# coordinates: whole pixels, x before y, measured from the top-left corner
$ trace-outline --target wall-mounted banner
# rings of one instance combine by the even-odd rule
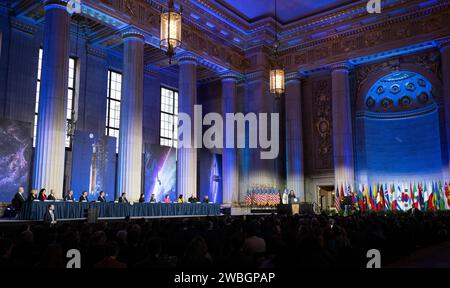
[[[7,120],[0,120],[0,202],[10,202],[16,192],[19,186],[23,186],[26,191],[29,187],[29,179],[31,163],[32,142],[31,133],[31,123]]]

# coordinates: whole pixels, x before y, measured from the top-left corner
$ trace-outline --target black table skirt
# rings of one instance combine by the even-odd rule
[[[25,204],[20,215],[20,219],[25,220],[42,220],[44,215],[47,210],[49,204],[54,204],[57,219],[87,218],[87,208],[97,208],[98,217],[102,218],[115,217],[124,217],[128,216],[133,217],[158,216],[207,215],[220,215],[220,204],[189,203],[179,204],[173,203],[169,204],[163,203],[144,203],[130,204],[107,202],[109,203],[89,202],[42,202],[34,201]]]

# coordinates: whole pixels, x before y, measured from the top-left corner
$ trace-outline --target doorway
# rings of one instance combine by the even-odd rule
[[[335,205],[335,195],[334,186],[330,185],[327,185],[323,186],[318,186],[318,204],[320,208],[321,211],[334,209]]]

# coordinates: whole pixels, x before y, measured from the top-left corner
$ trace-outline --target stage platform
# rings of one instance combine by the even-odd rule
[[[99,219],[123,219],[126,217],[138,218],[153,217],[170,217],[179,216],[183,217],[194,216],[217,216],[221,214],[220,208],[219,204],[210,203],[206,204],[202,203],[185,203],[181,204],[175,203],[165,204],[167,203],[137,203],[133,204],[108,202],[110,203],[88,202],[66,202],[50,201],[40,202],[36,201],[26,203],[23,208],[18,220],[42,220],[44,215],[48,208],[48,204],[54,204],[55,208],[55,215],[58,220],[67,219],[84,219],[92,217]]]

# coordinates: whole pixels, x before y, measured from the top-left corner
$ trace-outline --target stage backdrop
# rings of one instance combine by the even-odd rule
[[[205,195],[208,195],[210,201],[220,204],[222,203],[222,195],[223,197],[222,188],[222,155],[213,152],[206,149],[201,149],[199,154],[200,162],[199,172],[200,182],[200,200],[202,200]],[[187,195],[188,198],[191,195]]]
[[[157,201],[163,201],[164,197],[168,194],[173,202],[176,198],[176,149],[174,148],[151,144],[145,144],[144,167],[144,186],[145,200],[149,201],[152,193],[154,193]]]
[[[12,199],[19,186],[23,186],[27,191],[29,188],[29,182],[31,167],[32,140],[31,135],[31,123],[7,120],[0,120],[0,202],[10,202]]]
[[[89,192],[89,200],[96,200],[100,191],[104,191],[106,195],[107,200],[111,201],[115,199],[115,186],[116,164],[116,137],[100,136],[91,133],[80,131],[76,131],[73,143],[73,159],[71,183],[71,187],[77,199],[84,190]]]

